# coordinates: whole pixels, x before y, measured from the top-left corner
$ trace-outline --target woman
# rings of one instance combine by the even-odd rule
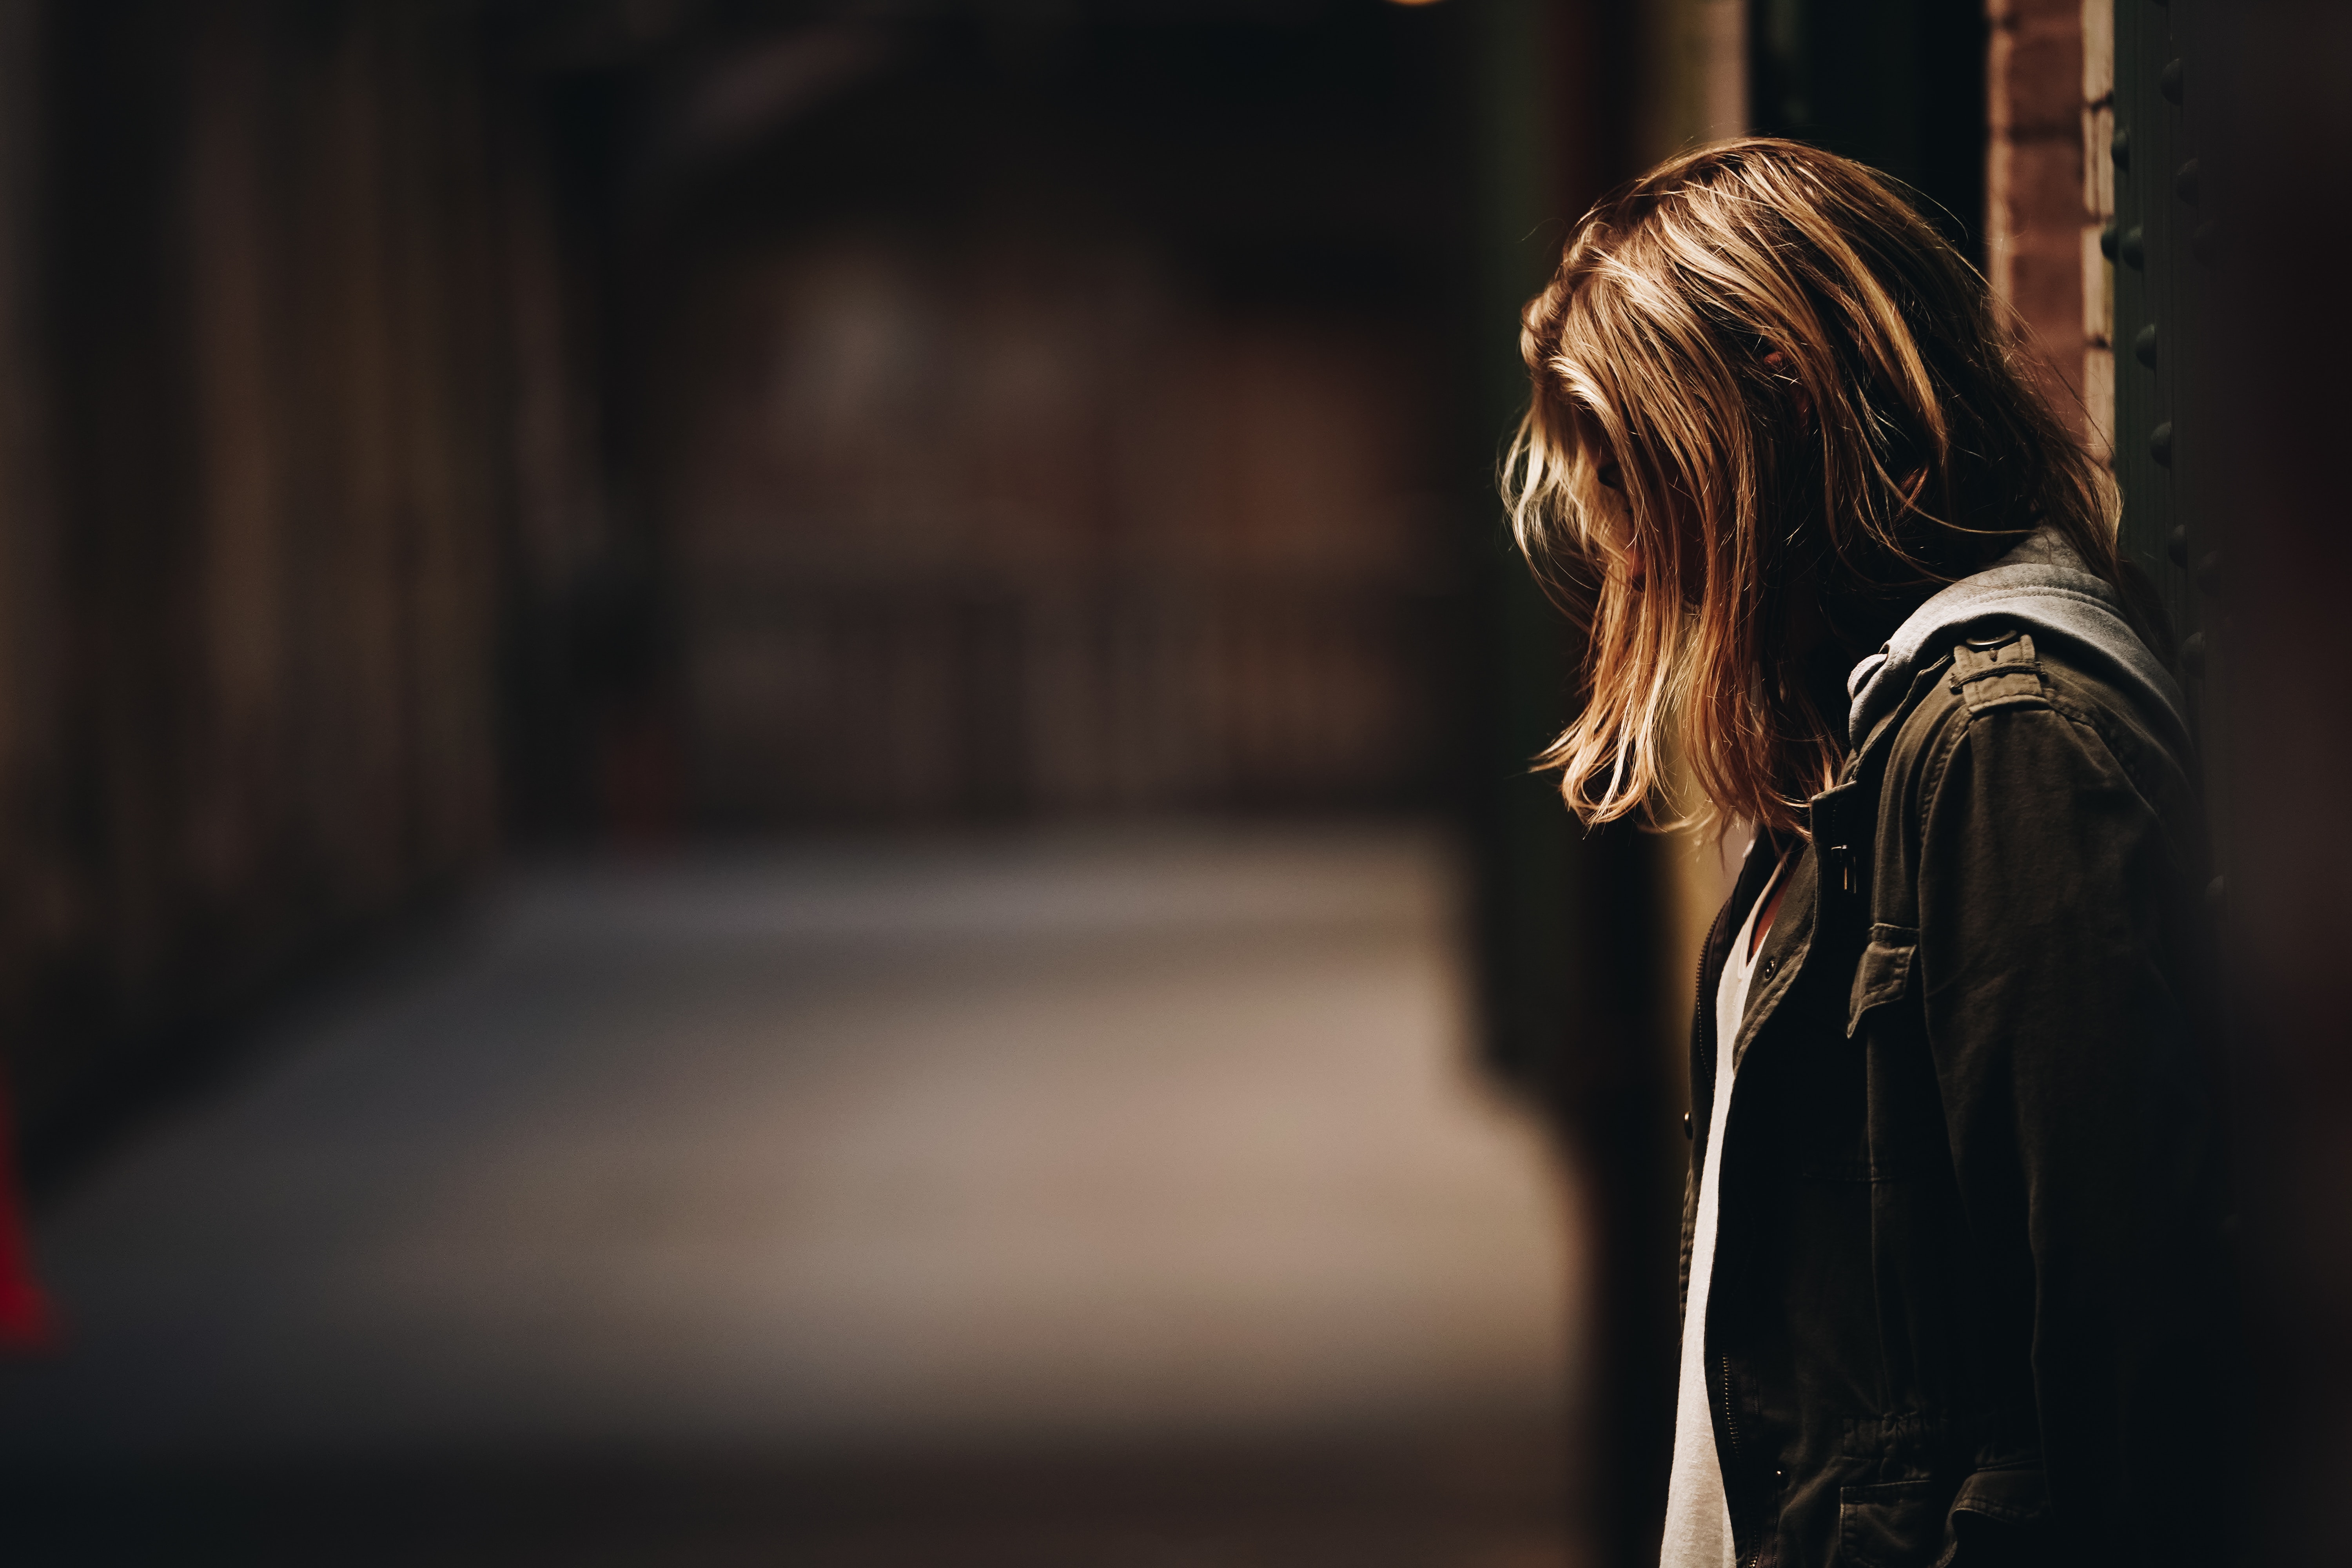
[[[1508,465],[1517,532],[1532,563],[1590,627],[1587,705],[1546,756],[1583,819],[1671,816],[1675,763],[1698,793],[1684,820],[1755,825],[1754,847],[1705,949],[1692,1045],[1683,1347],[1664,1559],[1666,1565],[2221,1562],[2216,1521],[2225,1208],[2203,1058],[2203,848],[2188,722],[2158,611],[2117,558],[2106,476],[2020,368],[1981,279],[1869,170],[1813,148],[1759,138],[1676,157],[1589,214],[1524,321],[1534,400]]]

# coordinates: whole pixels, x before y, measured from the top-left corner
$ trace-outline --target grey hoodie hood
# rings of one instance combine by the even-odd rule
[[[2115,684],[2186,752],[2189,734],[2185,700],[2178,683],[2130,627],[2115,587],[2087,570],[2071,546],[2056,531],[2043,528],[1986,570],[1951,584],[1926,601],[1903,623],[1884,648],[1857,664],[1847,679],[1850,742],[1861,749],[1877,723],[1902,703],[1925,655],[1929,662],[1947,652],[1962,626],[1990,625],[2024,630],[2065,659]]]

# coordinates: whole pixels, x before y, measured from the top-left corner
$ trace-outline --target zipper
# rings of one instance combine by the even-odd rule
[[[1714,942],[1714,931],[1711,926],[1707,939],[1702,942],[1694,980],[1694,1013],[1692,1034],[1695,1042],[1699,1041],[1705,1032],[1706,1005],[1705,992],[1705,983],[1708,952]]]
[[[1737,1459],[1739,1443],[1735,1408],[1732,1358],[1726,1352],[1718,1356],[1720,1370],[1720,1405],[1726,1447],[1721,1466],[1727,1502],[1732,1487],[1732,1479],[1738,1472]],[[1752,1568],[1760,1557],[1762,1549],[1760,1542],[1753,1552],[1736,1559],[1742,1568]]]
[[[1736,1458],[1739,1444],[1734,1409],[1731,1359],[1727,1353],[1719,1357],[1722,1365],[1721,1395],[1725,1434],[1730,1451],[1729,1457]]]

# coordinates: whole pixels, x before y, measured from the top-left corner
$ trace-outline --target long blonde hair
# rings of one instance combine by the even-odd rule
[[[1934,585],[1979,569],[2035,528],[2054,527],[2099,575],[2116,580],[2112,490],[2102,467],[2034,387],[1981,277],[1876,174],[1854,162],[1793,142],[1758,138],[1722,142],[1677,156],[1602,202],[1579,224],[1552,282],[1524,309],[1522,343],[1534,394],[1505,468],[1516,539],[1551,593],[1587,626],[1582,710],[1539,761],[1562,772],[1562,794],[1585,820],[1672,817],[1666,756],[1679,749],[1701,795],[1684,821],[1746,818],[1776,830],[1802,831],[1804,800],[1830,783],[1845,752],[1842,709],[1823,712],[1823,679],[1793,651],[1807,641],[1843,659],[1871,650]]]

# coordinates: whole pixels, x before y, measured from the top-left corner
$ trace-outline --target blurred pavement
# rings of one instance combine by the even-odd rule
[[[324,1498],[356,1478],[414,1476],[416,1497],[567,1466],[677,1476],[751,1475],[739,1555],[563,1547],[569,1561],[925,1561],[834,1519],[824,1552],[756,1500],[896,1492],[889,1466],[933,1501],[962,1492],[1064,1501],[997,1519],[1005,1562],[1257,1562],[1244,1540],[1287,1541],[1277,1560],[1324,1561],[1286,1497],[1330,1521],[1424,1500],[1453,1523],[1418,1538],[1390,1522],[1353,1561],[1558,1563],[1559,1443],[1578,1261],[1559,1174],[1533,1121],[1484,1088],[1469,1068],[1458,870],[1434,835],[1389,828],[1214,830],[1206,827],[823,845],[638,864],[523,870],[427,953],[276,1019],[233,1079],[122,1149],[39,1216],[40,1263],[68,1320],[69,1346],[46,1363],[0,1368],[0,1452],[51,1496],[104,1513],[113,1497],[177,1498],[198,1512],[247,1483],[187,1479],[301,1475]],[[1063,1508],[1071,1460],[1097,1468],[1088,1495],[1144,1484],[1167,1519],[1205,1518],[1231,1500],[1223,1473],[1269,1492],[1208,1554],[1139,1555],[1116,1528],[1047,1549],[1040,1516]],[[522,1547],[467,1557],[454,1535],[366,1561],[536,1561]],[[935,1524],[982,1561],[979,1526]],[[913,1517],[903,1507],[859,1515],[876,1529]]]

